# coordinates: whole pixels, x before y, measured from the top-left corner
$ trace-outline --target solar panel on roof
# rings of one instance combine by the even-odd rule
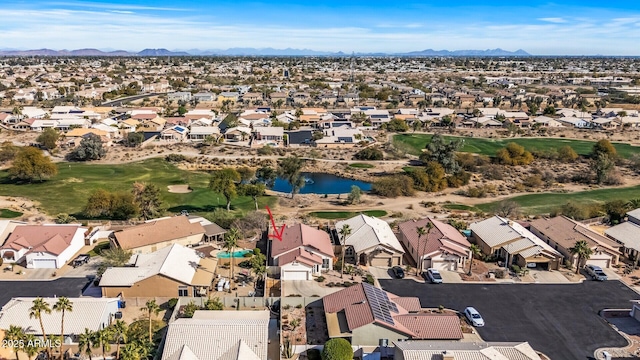
[[[363,288],[368,301],[375,319],[394,325],[395,324],[390,311],[398,312],[396,305],[390,301],[388,297],[386,292],[373,286],[367,284],[363,284]]]

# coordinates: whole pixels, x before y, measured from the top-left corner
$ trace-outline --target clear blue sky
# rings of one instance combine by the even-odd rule
[[[428,49],[485,49],[498,47],[508,50],[523,49],[535,55],[640,55],[640,0],[578,1],[516,1],[494,0],[421,1],[411,0],[402,1],[352,0],[332,1],[262,0],[193,0],[189,1],[147,0],[130,1],[118,0],[75,1],[71,0],[1,0],[0,5],[0,48],[32,49],[37,48],[68,49],[85,48],[140,50],[144,48],[191,49],[224,49],[234,47],[306,48],[315,50],[353,52],[401,52]]]

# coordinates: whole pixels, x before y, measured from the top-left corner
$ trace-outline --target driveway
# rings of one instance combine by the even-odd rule
[[[18,297],[51,297],[56,296],[77,297],[81,296],[82,289],[89,281],[85,278],[62,278],[57,280],[45,281],[0,281],[0,306],[6,304],[11,298]]]
[[[320,296],[321,297],[338,291],[344,289],[343,287],[335,287],[331,288],[327,287],[322,287],[318,282],[311,280],[289,280],[285,281],[282,281],[282,296],[284,297],[292,295],[300,295],[304,297]]]
[[[78,267],[74,268],[68,265],[64,265],[69,267],[69,269],[61,275],[64,277],[86,278],[88,276],[96,276],[98,268],[102,261],[102,259],[99,255],[95,257],[91,257],[87,263]]]
[[[419,297],[423,307],[436,307],[440,305],[460,311],[469,306],[474,306],[482,315],[487,325],[477,330],[485,341],[528,341],[533,348],[544,353],[554,359],[587,359],[593,356],[595,349],[603,347],[623,347],[627,345],[627,341],[608,325],[598,314],[600,310],[608,308],[630,308],[629,300],[640,299],[640,295],[618,281],[595,282],[591,281],[575,284],[419,284],[410,280],[380,280],[383,289],[398,295]]]

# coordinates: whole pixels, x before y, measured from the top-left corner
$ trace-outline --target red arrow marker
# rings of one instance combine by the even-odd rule
[[[269,238],[273,238],[282,241],[283,232],[284,232],[286,224],[283,224],[279,232],[277,228],[271,211],[269,207],[267,205],[266,208],[270,217],[271,222],[274,230],[274,234],[269,234]]]

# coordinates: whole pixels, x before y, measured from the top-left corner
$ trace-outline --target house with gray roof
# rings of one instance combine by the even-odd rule
[[[346,224],[350,228],[351,234],[345,238],[345,260],[371,266],[389,267],[397,265],[402,265],[402,260],[404,253],[402,246],[398,240],[387,222],[380,219],[361,214],[346,220],[338,221],[335,226],[338,233]]]
[[[477,244],[485,255],[493,255],[505,260],[505,264],[509,267],[514,264],[523,267],[536,267],[549,270],[557,270],[563,259],[563,255],[541,239],[519,224],[506,218],[496,216],[470,225],[471,233],[471,241]]]
[[[636,258],[640,252],[640,208],[627,212],[627,221],[621,223],[610,228],[605,231],[605,235],[610,238],[623,245],[623,252],[632,258]]]
[[[471,342],[449,341],[398,341],[394,343],[394,360],[455,360],[459,359],[470,360],[540,360],[541,358],[535,350],[526,342],[519,343],[515,342]]]
[[[267,360],[269,311],[195,311],[193,318],[180,318],[170,324],[167,331],[161,360]]]

